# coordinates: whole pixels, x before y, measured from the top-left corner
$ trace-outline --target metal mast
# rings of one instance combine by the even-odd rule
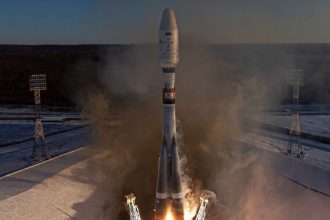
[[[288,154],[291,154],[292,152],[293,147],[296,147],[298,151],[297,153],[297,157],[300,157],[303,153],[303,151],[300,142],[300,138],[301,132],[300,128],[299,111],[299,92],[300,86],[304,85],[304,71],[300,69],[295,69],[288,72],[287,77],[288,81],[292,86],[292,102],[293,106],[292,111],[292,120],[291,124],[289,141],[287,151]]]
[[[130,220],[141,220],[141,219],[138,207],[137,206],[135,203],[136,198],[132,192],[131,194],[130,194],[126,196],[125,196],[127,201],[126,202],[126,206],[130,216]]]
[[[206,219],[206,215],[209,204],[209,195],[208,195],[204,193],[203,192],[200,196],[200,204],[195,220],[204,220]]]
[[[33,74],[35,75],[30,75],[29,79],[30,91],[34,91],[35,111],[36,116],[35,121],[35,127],[34,136],[33,147],[32,156],[34,160],[39,160],[41,156],[45,158],[48,158],[48,151],[46,146],[45,148],[44,139],[45,139],[43,129],[41,117],[41,101],[40,92],[41,90],[45,90],[47,89],[46,80],[46,74]]]

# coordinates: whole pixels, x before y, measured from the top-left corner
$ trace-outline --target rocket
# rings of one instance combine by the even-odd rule
[[[175,15],[172,9],[165,9],[163,12],[160,24],[159,33],[160,64],[162,69],[162,79],[163,121],[162,143],[160,153],[158,171],[158,177],[156,193],[155,212],[155,220],[165,220],[170,210],[173,220],[184,220],[183,201],[183,196],[179,160],[176,137],[176,125],[175,102],[176,93],[175,90],[175,72],[179,59],[179,55],[178,30]]]

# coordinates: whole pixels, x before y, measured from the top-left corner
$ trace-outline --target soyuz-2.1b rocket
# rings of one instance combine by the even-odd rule
[[[174,13],[172,9],[164,9],[162,16],[159,31],[160,65],[161,63],[163,82],[162,88],[163,98],[163,132],[162,136],[163,140],[161,147],[159,159],[157,187],[156,191],[155,212],[155,220],[184,220],[184,195],[182,190],[181,175],[176,137],[176,126],[175,103],[176,92],[175,91],[175,72],[179,59],[178,30]],[[210,204],[209,201],[216,198],[215,193],[208,191],[204,191],[200,197],[200,204],[194,220],[205,220],[206,212]],[[140,214],[137,206],[135,202],[136,197],[132,194],[126,195],[126,207],[130,215],[130,220],[141,220]],[[188,213],[187,217],[190,219],[193,213]]]
[[[184,220],[183,201],[183,195],[181,183],[181,175],[179,161],[178,151],[176,143],[176,126],[175,103],[175,70],[179,60],[178,30],[174,13],[172,9],[165,9],[162,15],[159,31],[160,64],[162,69],[163,81],[163,141],[161,147],[159,161],[157,186],[156,193],[155,216],[155,220],[165,220],[169,211],[173,220]]]

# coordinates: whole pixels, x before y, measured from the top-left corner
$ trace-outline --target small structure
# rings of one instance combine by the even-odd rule
[[[195,220],[205,220],[206,218],[207,208],[208,210],[209,204],[209,195],[205,194],[207,193],[202,193],[200,196],[200,203],[197,214]]]
[[[46,145],[45,147],[44,138],[45,140],[43,129],[41,117],[41,101],[40,92],[41,90],[45,90],[47,89],[46,80],[46,75],[44,74],[33,74],[35,75],[30,75],[29,80],[30,91],[34,91],[35,112],[36,116],[35,121],[35,125],[34,138],[33,145],[32,158],[35,160],[40,160],[40,155],[44,158],[48,158],[48,151]]]
[[[287,79],[289,84],[292,85],[292,102],[293,106],[292,111],[292,119],[291,124],[289,141],[287,149],[287,154],[291,154],[294,146],[295,147],[296,147],[298,151],[297,153],[297,157],[300,157],[303,153],[303,151],[300,142],[300,138],[301,132],[300,128],[299,111],[299,92],[300,86],[304,85],[304,71],[300,69],[292,69],[287,75]]]
[[[135,203],[136,198],[133,193],[128,194],[130,195],[125,196],[126,198],[126,206],[128,213],[129,211],[130,220],[141,220],[141,219],[138,207],[137,206]]]

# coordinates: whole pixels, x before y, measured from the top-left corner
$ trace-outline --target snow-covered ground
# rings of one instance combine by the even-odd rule
[[[33,115],[35,106],[34,105],[14,106],[8,105],[10,106],[2,106],[1,104],[0,109],[0,115]],[[61,115],[76,115],[80,113],[78,113],[72,109],[67,109],[56,107],[52,108],[46,107],[42,107],[41,110],[42,114]]]
[[[286,135],[276,133],[267,131],[260,131],[258,134],[254,133],[249,133],[245,135],[240,137],[240,140],[263,149],[274,152],[283,154],[286,152],[288,144],[288,136]],[[329,145],[310,140],[302,139],[301,144],[303,148],[304,153],[303,157],[298,160],[311,165],[319,167],[326,170],[330,172],[330,152],[322,150],[322,148],[330,149]],[[292,158],[295,159],[295,155],[293,152]],[[295,148],[292,149],[295,150]]]
[[[34,124],[30,122],[31,123],[22,122],[14,121],[16,122],[6,123],[1,123],[0,126],[1,131],[0,136],[0,146],[8,145],[10,143],[15,142],[19,142],[33,138],[34,132]],[[43,128],[46,135],[61,131],[73,129],[74,128],[78,126],[76,125],[65,123],[43,123]],[[1,153],[1,149],[0,147],[0,151]]]
[[[0,176],[23,168],[31,165],[36,162],[31,159],[34,133],[34,124],[33,120],[35,116],[32,105],[25,107],[8,107],[10,108],[0,107],[0,162]],[[88,144],[90,143],[89,132],[85,121],[81,120],[79,114],[76,112],[62,111],[53,111],[45,110],[42,115],[43,123],[43,129],[46,137],[45,144],[49,151],[50,156],[53,157]]]
[[[241,142],[258,147],[263,153],[261,157],[264,162],[266,161],[266,167],[276,170],[280,174],[305,186],[321,192],[330,195],[330,145],[328,144],[312,140],[300,138],[300,142],[303,148],[304,154],[302,158],[296,158],[297,151],[290,156],[286,155],[286,152],[289,140],[289,136],[279,131],[269,131],[260,129],[253,132],[249,132],[239,138]],[[308,106],[301,109],[300,122],[302,132],[309,134],[326,137],[330,137],[330,116],[326,107],[320,105],[318,110],[312,106]],[[289,111],[281,111],[279,112],[267,112],[260,115],[256,118],[257,121],[274,126],[290,129],[291,125],[291,116]],[[266,157],[268,161],[265,160]]]
[[[256,134],[248,134],[244,137],[242,137],[241,141],[251,146],[258,147],[261,149],[258,161],[266,167],[266,168],[274,171],[280,175],[292,180],[308,188],[312,189],[330,196],[330,173],[329,168],[330,154],[316,149],[304,147],[305,155],[301,158],[296,158],[295,155],[288,156],[284,154],[285,150],[286,142],[280,141],[271,137],[255,135]]]
[[[22,141],[26,141],[32,138],[34,134],[34,124],[35,114],[33,106],[17,107],[10,106],[8,107],[1,106],[0,109],[0,146],[8,145],[13,142],[17,143]],[[44,109],[41,114],[41,117],[43,121],[43,125],[44,133],[47,135],[57,132],[73,129],[78,125],[82,125],[85,123],[80,118],[80,114],[76,112],[64,111],[53,111],[46,109]]]
[[[0,176],[4,175],[31,165],[37,163],[31,159],[33,142],[31,141],[27,141],[19,144],[11,145],[4,147],[0,147]],[[87,127],[82,127],[73,130],[55,135],[50,136],[45,139],[45,145],[48,149],[50,156],[53,157],[72,150],[76,149],[80,147],[85,146],[90,143],[89,132]]]
[[[330,115],[318,115],[314,114],[316,115],[300,115],[300,117],[301,131],[306,133],[323,136],[328,137],[330,137]],[[275,115],[271,113],[270,113],[259,116],[258,119],[259,121],[270,124],[276,126],[287,128],[289,129],[291,126],[291,118],[293,118],[289,115]]]
[[[304,111],[311,112],[316,112],[321,113],[319,112],[326,113],[326,112],[330,113],[330,104],[301,104],[300,106],[299,104],[299,109]],[[284,111],[288,112],[289,111],[295,107],[291,104],[281,104],[283,105],[278,105],[270,106],[266,107],[265,110],[277,112]]]

